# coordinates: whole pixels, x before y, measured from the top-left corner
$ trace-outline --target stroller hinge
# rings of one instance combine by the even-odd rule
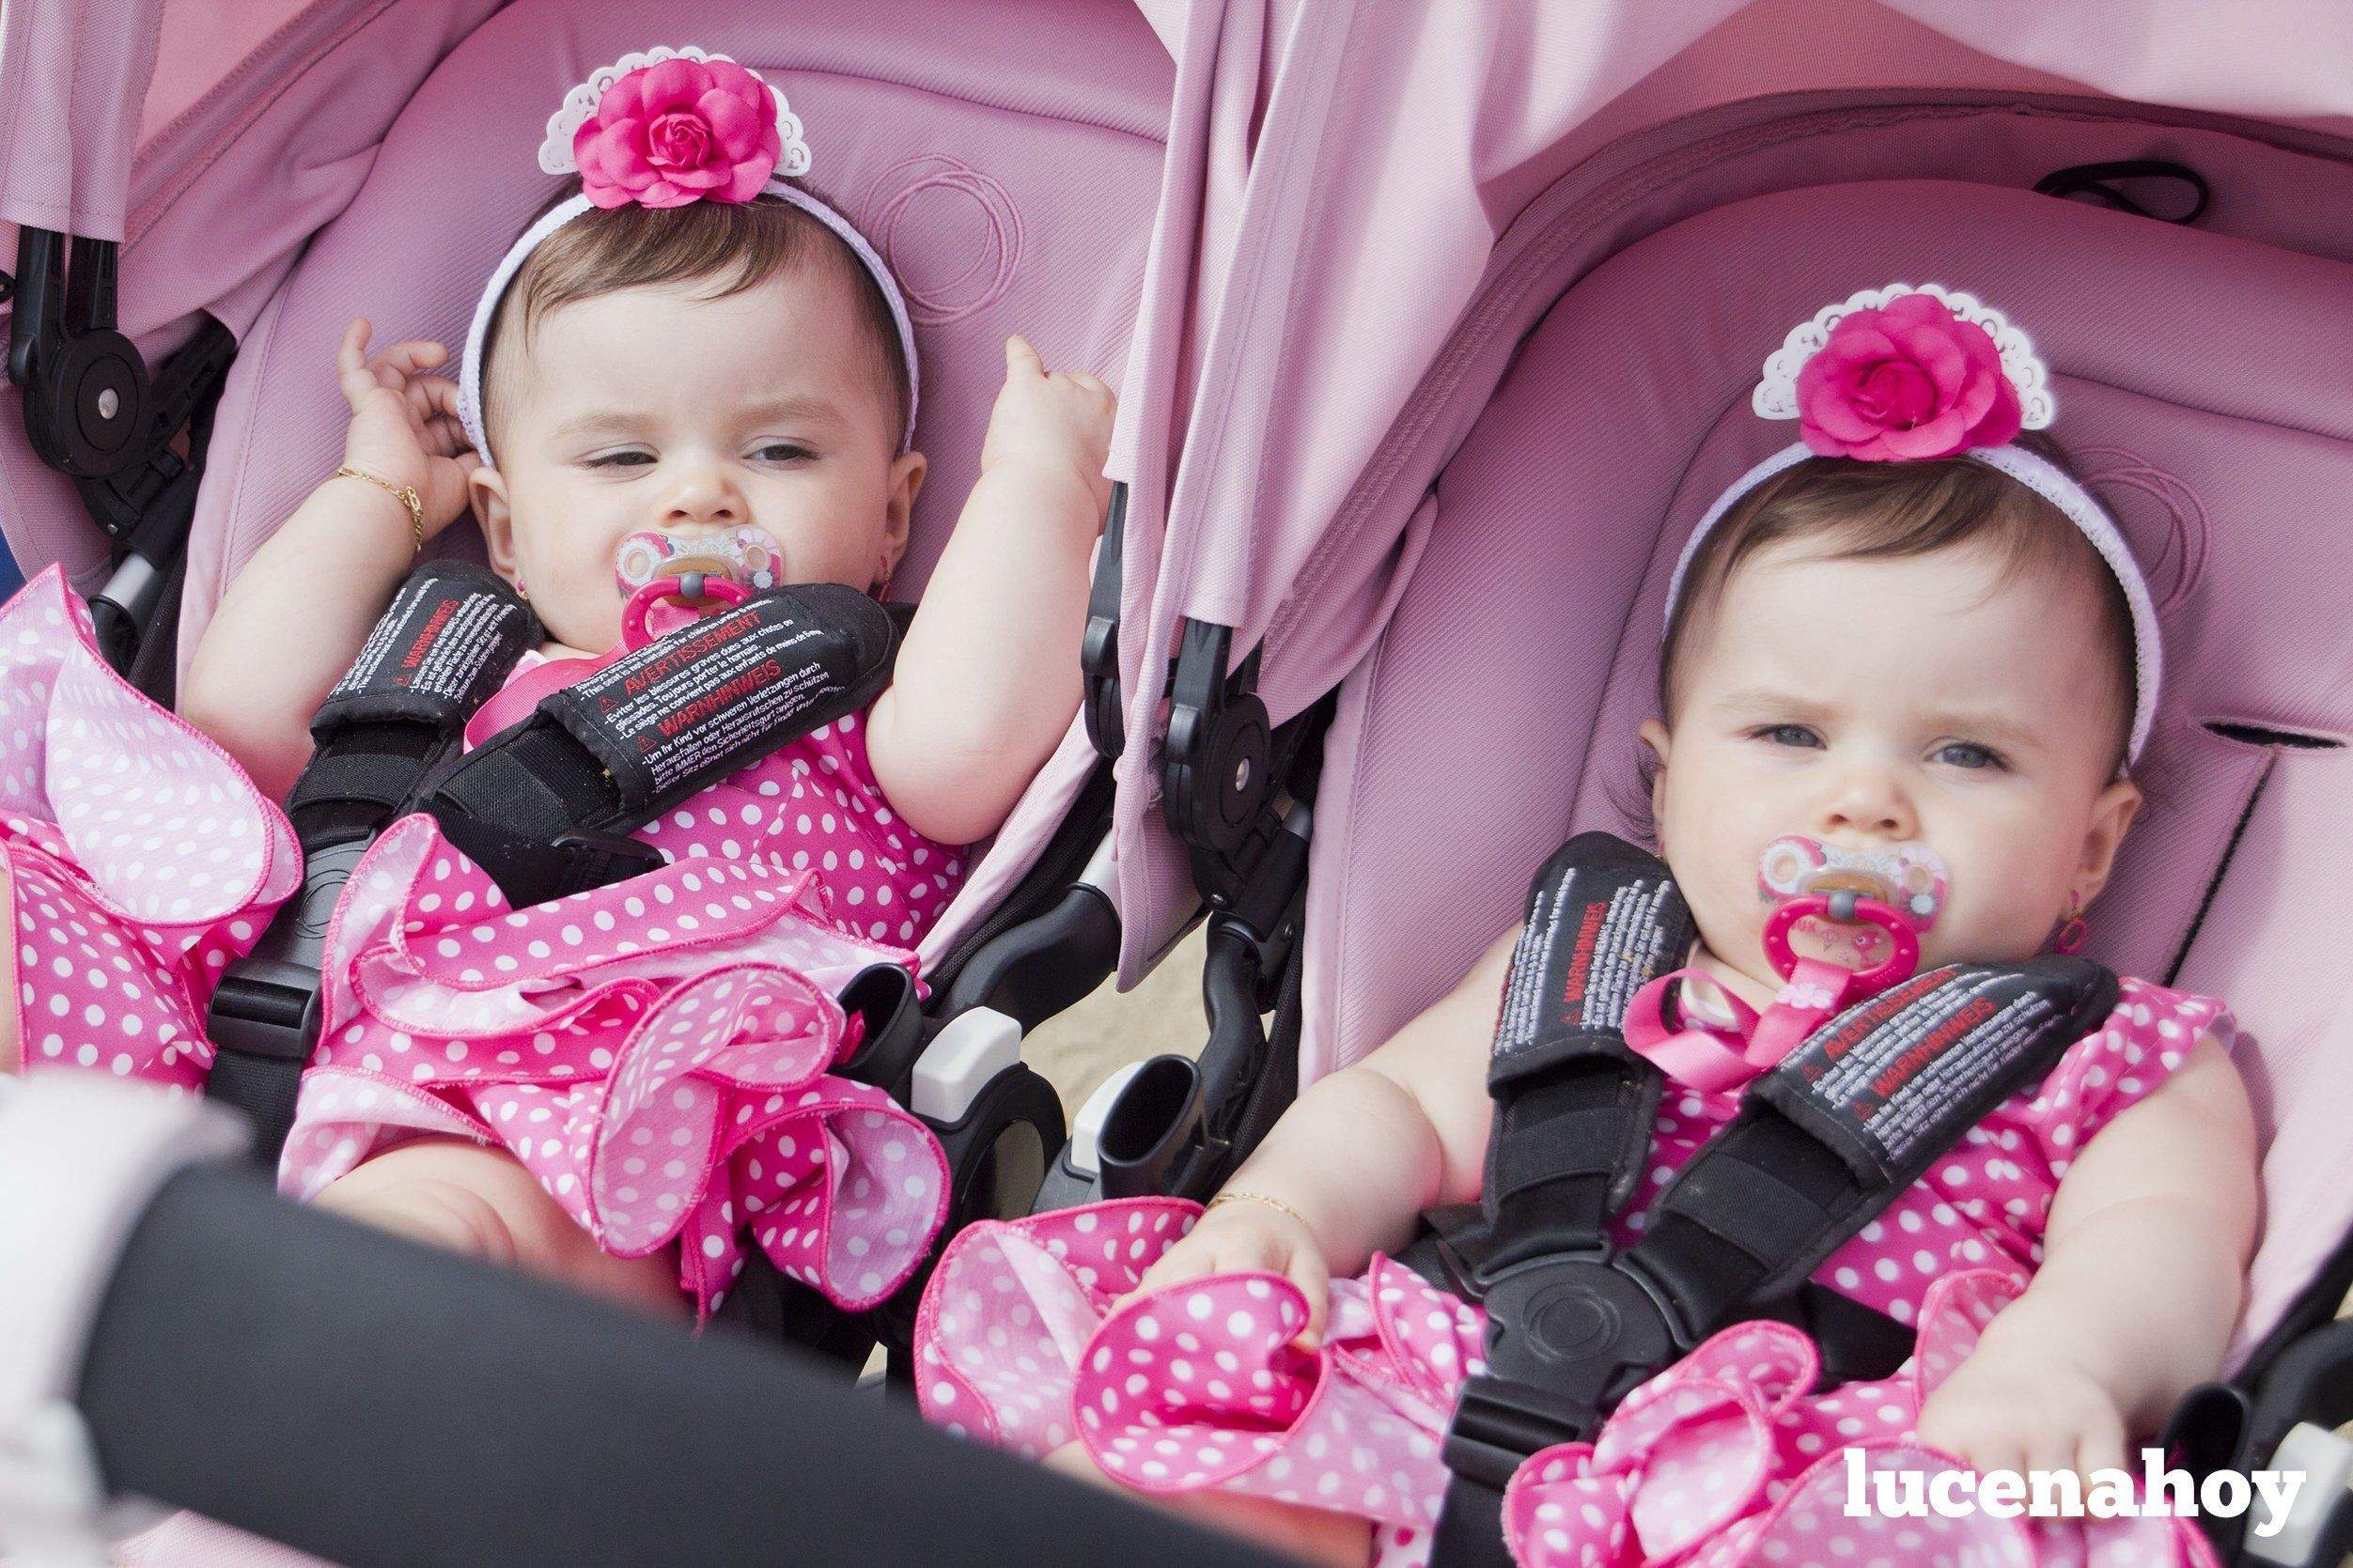
[[[1081,657],[1084,694],[1083,710],[1089,738],[1100,755],[1114,761],[1124,751],[1124,721],[1122,716],[1118,637],[1121,610],[1124,538],[1128,489],[1124,482],[1114,483],[1089,588],[1086,625]]]
[[[1267,709],[1254,691],[1260,656],[1257,648],[1228,675],[1233,629],[1187,618],[1183,625],[1161,766],[1162,806],[1171,830],[1191,851],[1196,886],[1213,909],[1229,910],[1283,824],[1270,806],[1274,795],[1273,737]]]

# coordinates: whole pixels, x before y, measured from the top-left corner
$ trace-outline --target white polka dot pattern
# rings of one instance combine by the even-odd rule
[[[53,567],[0,608],[0,851],[15,887],[18,1024],[28,1071],[70,1065],[149,1080],[184,1094],[202,1085],[213,1055],[201,1023],[222,969],[247,951],[301,877],[300,855],[286,819],[216,744],[124,683],[96,652],[86,607]]]
[[[2065,1157],[2173,1070],[2201,1031],[2230,1044],[2229,1018],[2219,1003],[2128,980],[2110,1018],[2070,1048],[2040,1086],[2000,1106],[1955,1152],[1815,1276],[1921,1327],[1917,1354],[1894,1377],[1812,1394],[1819,1359],[1803,1332],[1777,1322],[1734,1325],[1628,1398],[1591,1444],[1550,1449],[1523,1467],[1505,1503],[1515,1555],[1532,1568],[1666,1563],[1915,1564],[2200,1562],[2204,1538],[2182,1521],[1846,1520],[1836,1508],[1791,1503],[1844,1487],[1843,1449],[1919,1458],[1911,1434],[1922,1400],[1971,1352],[1985,1323],[2024,1286]],[[1332,1282],[1325,1343],[1312,1354],[1290,1343],[1307,1316],[1297,1287],[1274,1276],[1216,1276],[1116,1304],[1199,1212],[1191,1203],[1141,1199],[968,1228],[951,1243],[926,1294],[917,1322],[918,1397],[933,1421],[1036,1456],[1077,1439],[1110,1475],[1149,1492],[1221,1487],[1373,1519],[1382,1564],[1422,1563],[1446,1478],[1437,1451],[1464,1374],[1478,1371],[1484,1314],[1383,1258],[1360,1280]],[[1663,1110],[1676,1121],[1654,1160],[1645,1203],[1737,1100],[1686,1093]]]
[[[851,715],[734,774],[640,831],[669,861],[625,882],[520,910],[424,816],[393,825],[355,870],[332,930],[322,1033],[280,1170],[281,1185],[305,1198],[395,1142],[431,1131],[506,1147],[608,1252],[632,1257],[678,1245],[681,1284],[706,1314],[722,1300],[756,1243],[784,1270],[852,1311],[878,1304],[903,1284],[925,1257],[949,1205],[945,1159],[930,1131],[877,1090],[830,1074],[857,1042],[834,996],[858,971],[880,963],[913,969],[912,942],[947,904],[963,872],[961,854],[914,834],[887,806],[866,766],[861,720]]]

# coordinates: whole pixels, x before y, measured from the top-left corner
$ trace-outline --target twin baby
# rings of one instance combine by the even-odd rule
[[[924,1259],[947,1201],[936,1146],[898,1107],[827,1072],[848,1038],[832,986],[868,961],[902,962],[1069,725],[1112,409],[1110,392],[1012,340],[975,481],[880,697],[647,825],[660,872],[525,911],[428,830],[394,835],[353,880],[329,990],[348,999],[307,1078],[283,1176],[292,1190],[363,1219],[663,1311],[711,1308],[753,1246],[849,1305],[887,1296]],[[209,1070],[203,1000],[288,891],[276,806],[309,757],[308,724],[429,539],[471,509],[495,570],[529,600],[548,637],[527,668],[613,649],[630,594],[678,561],[741,583],[825,582],[886,594],[923,481],[913,335],[896,281],[850,224],[791,178],[809,164],[799,125],[767,82],[725,58],[663,51],[619,70],[590,109],[557,116],[543,164],[578,174],[493,275],[454,382],[441,345],[406,341],[373,356],[356,321],[337,357],[351,418],[344,460],[240,571],[195,654],[179,719],[133,709],[166,788],[208,793],[219,842],[253,845],[252,876],[171,913],[177,850],[136,852],[83,804],[93,782],[52,758],[49,811],[3,822],[19,1008],[0,1017],[0,1069],[62,1061],[45,1020],[86,1009],[123,1020],[119,1071],[195,1089]],[[2143,799],[2130,771],[2150,731],[2162,660],[2145,586],[2115,526],[2045,435],[2051,397],[2022,334],[1968,296],[1933,288],[1870,290],[1804,325],[1768,365],[1757,411],[1800,422],[1801,439],[1737,481],[1695,530],[1670,591],[1657,710],[1637,735],[1660,853],[1696,924],[1651,1055],[1668,1074],[1648,1172],[1616,1235],[1738,1106],[1741,1085],[1862,990],[1916,967],[2012,963],[2076,945]],[[1320,1559],[1418,1560],[1445,1486],[1434,1436],[1480,1341],[1478,1310],[1391,1265],[1426,1209],[1477,1199],[1494,1122],[1486,1072],[1517,929],[1386,1045],[1309,1087],[1211,1205],[1111,1205],[964,1233],[927,1296],[920,1346],[928,1412]],[[1899,1377],[1813,1393],[1802,1336],[1712,1342],[1658,1383],[1703,1386],[1738,1421],[1628,1467],[1606,1436],[1525,1471],[1506,1520],[1523,1560],[1639,1561],[1703,1545],[1735,1562],[1844,1526],[1799,1520],[1810,1473],[1854,1442],[1909,1445],[1985,1469],[2108,1467],[2221,1361],[2254,1232],[2255,1139],[2221,1004],[2126,978],[2111,1009],[1814,1276],[1918,1331],[1924,1352]],[[1199,1391],[1202,1431],[1249,1434],[1247,1452],[1081,1406],[1112,1370],[1118,1387]],[[1725,1456],[1737,1427],[1749,1470],[1731,1503],[1644,1511]],[[499,969],[468,982],[435,955],[478,947]],[[1096,1267],[1098,1226],[1147,1240]],[[2158,1559],[2196,1547],[2153,1520]],[[642,935],[554,970],[607,932]]]

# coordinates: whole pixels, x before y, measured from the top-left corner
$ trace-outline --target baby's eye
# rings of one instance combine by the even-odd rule
[[[587,466],[594,468],[613,468],[640,466],[651,463],[654,459],[652,454],[635,449],[600,455],[587,459]]]
[[[757,456],[761,460],[774,462],[792,462],[805,459],[815,456],[809,448],[797,442],[771,442],[758,449]]]
[[[1751,737],[1771,745],[1797,748],[1820,749],[1823,744],[1818,735],[1807,725],[1784,723],[1760,727],[1751,732]]]
[[[1940,747],[1935,754],[1935,761],[1969,769],[2002,769],[2006,764],[1998,753],[1984,746],[1966,742],[1951,742]]]

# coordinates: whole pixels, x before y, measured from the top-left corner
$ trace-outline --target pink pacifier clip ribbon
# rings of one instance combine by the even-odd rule
[[[464,727],[464,744],[469,749],[529,717],[545,697],[587,678],[644,644],[702,616],[687,601],[686,586],[680,578],[656,578],[633,593],[624,608],[621,643],[595,659],[553,659],[522,674],[488,699]],[[751,597],[748,590],[728,580],[712,577],[701,581],[704,596],[728,609]],[[676,613],[660,613],[667,601],[677,601],[666,606]]]
[[[1832,918],[1830,899],[1816,895],[1790,900],[1775,910],[1764,932],[1765,954],[1785,981],[1771,1005],[1761,1015],[1725,990],[1736,1021],[1728,1030],[1692,1024],[1670,1029],[1663,1014],[1667,987],[1701,973],[1694,970],[1678,970],[1644,986],[1630,1001],[1623,1027],[1628,1045],[1675,1081],[1706,1092],[1731,1092],[1779,1063],[1822,1023],[1853,1000],[1876,994],[1913,973],[1921,954],[1917,936],[1891,906],[1875,899],[1855,899],[1847,919],[1877,926],[1889,935],[1891,956],[1870,970],[1859,971],[1828,960],[1796,955],[1788,933],[1799,920],[1811,916]]]

